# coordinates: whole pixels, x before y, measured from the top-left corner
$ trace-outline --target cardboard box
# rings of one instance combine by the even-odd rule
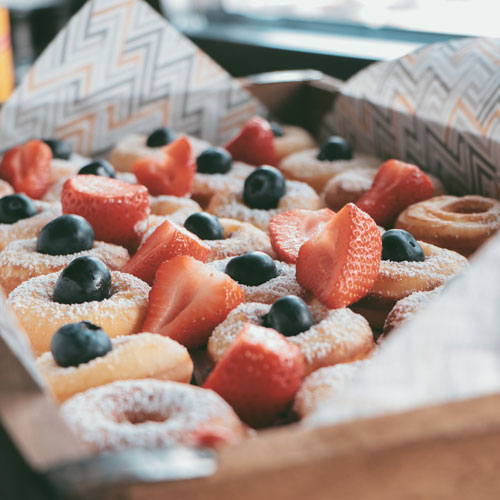
[[[0,443],[2,450],[0,498],[16,498],[155,499],[237,498],[314,499],[402,499],[497,498],[500,487],[498,464],[500,457],[500,338],[498,334],[500,290],[500,237],[493,238],[473,260],[470,272],[451,284],[439,298],[413,322],[389,337],[371,364],[339,397],[307,422],[261,432],[257,437],[213,452],[205,450],[167,449],[91,456],[62,421],[53,402],[46,396],[21,330],[0,297]],[[243,83],[268,106],[272,114],[285,121],[303,124],[319,137],[334,130],[346,134],[359,148],[393,155],[392,145],[397,144],[397,156],[404,159],[420,150],[415,142],[421,129],[433,131],[426,138],[444,133],[439,161],[432,161],[435,142],[423,142],[430,168],[439,174],[446,151],[458,147],[457,165],[466,178],[462,184],[477,192],[491,189],[495,182],[468,183],[470,179],[483,179],[486,170],[488,179],[495,179],[497,140],[487,134],[498,125],[495,111],[470,121],[474,127],[486,119],[487,129],[484,136],[466,131],[462,122],[445,127],[433,119],[391,108],[370,94],[356,80],[344,85],[317,73],[293,73],[262,75]],[[1,147],[23,139],[31,123],[36,131],[44,116],[36,106],[45,94],[25,84],[2,111],[0,130]],[[220,72],[215,86],[208,94],[229,97],[228,84],[239,97],[236,114],[228,106],[213,110],[219,141],[256,109],[254,101]],[[71,123],[72,110],[65,119],[65,131],[85,148],[97,153],[106,149],[116,135],[145,126],[140,104],[131,116],[122,117],[119,126],[104,138],[88,132],[89,120]],[[110,0],[95,0],[90,8],[106,17],[116,10],[121,23],[130,27],[134,7],[161,31],[165,27],[137,0],[122,5]],[[490,42],[479,42],[440,48],[452,58]],[[55,119],[59,107],[48,98],[44,112],[49,112],[49,130],[62,130]],[[493,153],[480,168],[465,146]],[[32,85],[51,59],[43,56],[29,78]],[[96,101],[95,121],[109,116],[110,107]],[[212,114],[197,90],[193,105],[207,115]],[[148,114],[161,121],[151,103],[145,104]],[[180,128],[191,132],[194,121],[189,117]],[[387,75],[398,70],[399,61],[391,68],[384,66]],[[166,107],[178,99],[159,97]],[[182,115],[171,114],[174,127]],[[412,57],[429,57],[429,49]],[[49,54],[61,47],[57,39]],[[74,19],[68,28],[77,30],[78,24]],[[201,135],[212,127],[200,126]],[[389,126],[381,126],[381,115]],[[388,142],[379,141],[381,134]]]

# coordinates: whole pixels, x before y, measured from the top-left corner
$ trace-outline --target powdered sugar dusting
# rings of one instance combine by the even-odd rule
[[[216,174],[196,173],[194,177],[192,188],[192,194],[195,198],[197,196],[208,197],[218,192],[230,190],[237,191],[242,191],[243,187],[244,181],[256,168],[241,162],[233,162],[230,171],[224,174],[220,173]]]
[[[175,382],[164,382],[148,379],[144,380],[119,381],[89,390],[75,396],[62,405],[61,412],[70,427],[81,440],[95,450],[118,450],[130,448],[152,448],[179,443],[186,443],[190,433],[200,425],[214,421],[231,429],[240,427],[240,422],[228,404],[213,391]]]

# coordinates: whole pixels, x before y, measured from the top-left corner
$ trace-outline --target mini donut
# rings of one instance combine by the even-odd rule
[[[99,259],[111,270],[118,270],[129,261],[128,251],[124,248],[116,245],[103,242],[95,242],[90,250],[64,255],[55,255],[43,254],[36,251],[37,243],[37,237],[26,240],[18,240],[10,243],[0,254],[0,284],[4,290],[8,294],[23,282],[31,278],[52,273],[64,269],[73,259],[83,256],[91,256]]]
[[[56,183],[62,179],[66,179],[71,176],[77,175],[80,168],[92,161],[88,158],[84,157],[77,154],[72,154],[69,160],[65,160],[57,158],[53,158],[51,161],[51,171],[50,184],[51,186]]]
[[[57,329],[64,325],[81,321],[88,321],[100,327],[112,338],[122,335],[127,335],[139,332],[146,313],[150,287],[143,281],[130,274],[112,271],[112,285],[110,298],[99,302],[95,301],[78,304],[67,304],[57,303],[52,300],[54,287],[60,272],[53,273],[36,277],[24,282],[9,294],[7,303],[16,314],[20,322],[27,334],[35,354],[39,355],[50,350],[50,340]]]
[[[253,251],[261,251],[275,258],[276,254],[272,248],[269,236],[264,232],[251,224],[231,219],[223,218],[219,219],[223,229],[224,239],[220,240],[203,240],[205,244],[209,247],[210,252],[206,261],[209,262],[236,256]]]
[[[12,186],[7,182],[1,179],[0,180],[0,198],[14,193],[14,190]]]
[[[62,416],[76,435],[93,451],[115,451],[134,448],[142,448],[151,449],[178,444],[188,445],[192,444],[192,434],[202,427],[207,428],[226,429],[236,440],[246,436],[248,431],[232,409],[220,396],[211,390],[175,382],[144,379],[120,381],[90,389],[67,400],[61,407]]]
[[[460,197],[446,195],[433,198],[411,205],[400,214],[395,223],[396,228],[405,229],[416,238],[432,244],[458,252],[465,256],[469,256],[500,228],[500,201],[476,195],[471,195]]]
[[[198,202],[202,207],[206,207],[210,202],[211,198],[217,193],[229,190],[238,191],[242,191],[245,179],[255,170],[255,167],[241,162],[233,162],[230,171],[224,174],[220,173],[213,174],[203,173],[195,173],[191,191],[192,198]]]
[[[408,296],[398,301],[389,313],[385,321],[383,329],[385,335],[410,319],[421,310],[430,302],[441,293],[444,287],[442,286],[429,291],[415,292]]]
[[[126,172],[131,172],[133,163],[142,158],[154,158],[160,160],[163,158],[163,147],[155,148],[147,147],[146,142],[148,137],[145,135],[134,134],[126,137],[117,144],[110,154],[109,161],[117,171]],[[196,156],[211,145],[207,142],[188,135],[195,156]]]
[[[329,180],[322,193],[322,199],[325,205],[332,210],[339,211],[346,203],[357,203],[362,196],[368,192],[378,171],[372,168],[365,168],[360,168],[349,169],[341,172]],[[441,195],[445,193],[445,188],[439,179],[431,174],[427,173],[427,175],[431,181],[434,189],[433,196]]]
[[[287,179],[305,182],[315,189],[318,193],[322,192],[325,186],[330,179],[344,170],[361,167],[366,168],[378,169],[381,164],[381,160],[376,157],[360,153],[354,153],[352,160],[340,160],[330,161],[316,159],[320,149],[315,148],[298,152],[290,155],[280,162],[278,167]]]
[[[316,147],[316,143],[311,134],[301,127],[290,125],[281,125],[280,127],[282,132],[282,136],[275,136],[274,143],[276,153],[278,161],[280,161],[291,154],[312,148]]]
[[[193,368],[193,363],[186,348],[170,338],[155,334],[147,333],[139,334],[111,339],[113,349],[104,356],[95,358],[88,362],[77,366],[63,367],[57,365],[51,352],[44,353],[37,360],[37,366],[50,391],[58,402],[62,402],[80,392],[118,380],[150,378],[188,383],[191,379]]]
[[[341,363],[345,363],[365,358],[373,351],[374,345],[373,335],[367,321],[361,316],[346,308],[336,309],[328,309],[321,305],[308,306],[315,323],[311,328],[295,336],[290,336],[286,339],[297,346],[303,354],[305,362],[305,374],[310,373],[322,367]],[[241,304],[228,315],[224,322],[217,326],[209,339],[207,350],[213,361],[218,362],[241,331],[245,323],[252,323],[261,326],[263,316],[269,312],[272,305],[248,302]]]
[[[279,213],[290,210],[304,208],[302,209],[316,210],[320,208],[321,204],[320,198],[312,188],[303,182],[290,181],[286,181],[286,192],[279,202],[277,208],[268,210],[251,208],[244,204],[242,195],[242,191],[228,191],[216,193],[212,198],[206,211],[222,218],[230,218],[250,223],[262,230],[268,233],[268,226],[271,219]]]
[[[62,214],[61,203],[52,203],[36,200],[32,200],[38,212],[35,216],[28,218],[22,219],[12,224],[0,223],[0,251],[4,249],[7,245],[13,241],[37,237],[42,228],[49,222]]]
[[[386,260],[381,261],[378,277],[371,291],[361,300],[351,306],[354,311],[364,316],[373,328],[382,329],[387,315],[398,301],[417,291],[428,291],[443,285],[454,276],[465,270],[469,265],[467,259],[456,252],[418,241],[424,252],[425,260],[420,262],[410,261],[397,262]]]
[[[192,199],[167,195],[162,195],[160,196],[150,196],[150,202],[151,216],[156,216],[151,220],[161,220],[161,222],[166,218],[172,222],[183,225],[185,220],[191,215],[202,211],[200,205]]]
[[[321,368],[316,371],[305,378],[300,388],[295,397],[294,404],[294,410],[301,419],[310,415],[316,411],[328,401],[331,401],[350,381],[362,366],[366,365],[367,360],[362,360],[349,363],[342,363],[331,366]]]
[[[311,298],[309,293],[297,283],[295,276],[295,267],[294,265],[275,260],[274,262],[276,266],[277,276],[268,281],[256,286],[251,286],[239,283],[239,284],[245,295],[245,302],[256,302],[268,304],[272,304],[279,298],[288,295],[294,295],[299,297],[308,302]],[[206,264],[220,271],[224,273],[228,263],[232,257],[224,259],[209,262]]]

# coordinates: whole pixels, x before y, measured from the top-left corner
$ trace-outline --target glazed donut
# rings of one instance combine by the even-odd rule
[[[290,336],[286,339],[297,346],[303,354],[305,362],[305,374],[310,373],[322,367],[342,363],[350,362],[367,357],[373,351],[374,341],[372,332],[366,320],[361,316],[346,308],[331,310],[321,305],[309,306],[314,322],[314,326],[295,336]],[[248,302],[241,304],[228,315],[224,322],[217,326],[209,339],[207,350],[213,361],[218,362],[241,331],[245,323],[251,323],[262,326],[262,319],[269,311],[272,305]]]
[[[0,251],[4,249],[7,245],[13,241],[37,237],[42,228],[49,222],[62,214],[61,203],[50,203],[37,200],[33,200],[35,206],[38,212],[36,216],[20,220],[12,224],[8,224],[0,223]]]
[[[236,256],[253,251],[261,251],[276,259],[276,254],[272,248],[269,236],[264,232],[251,224],[231,219],[219,219],[223,229],[224,239],[220,240],[203,240],[205,244],[209,247],[210,252],[206,261],[209,262]]]
[[[384,323],[383,330],[385,334],[398,327],[410,319],[421,310],[430,302],[441,293],[444,287],[442,286],[429,291],[415,292],[408,296],[398,301],[389,313]]]
[[[278,167],[287,179],[299,181],[307,183],[319,193],[322,192],[327,182],[334,176],[347,169],[358,168],[362,167],[367,168],[378,169],[381,164],[381,160],[373,156],[360,153],[355,153],[352,160],[341,160],[329,161],[316,159],[320,149],[316,148],[302,151],[289,155],[280,163]]]
[[[195,200],[204,208],[209,204],[211,199],[216,193],[230,190],[237,191],[242,191],[245,180],[256,168],[241,162],[233,162],[230,171],[224,174],[220,173],[216,174],[198,173],[195,174],[193,182],[191,196]]]
[[[428,291],[443,285],[454,276],[465,270],[469,266],[466,258],[456,252],[418,241],[424,252],[425,260],[420,262],[410,261],[397,262],[386,260],[381,261],[378,277],[371,291],[362,299],[351,306],[354,311],[364,316],[374,329],[382,329],[386,318],[389,312],[398,301],[417,291]]]
[[[251,286],[239,283],[239,284],[245,295],[245,302],[256,302],[268,304],[272,304],[279,298],[288,295],[295,295],[307,302],[312,298],[309,293],[297,283],[295,276],[295,267],[294,265],[275,260],[277,276],[268,281],[256,286]],[[228,263],[232,257],[224,259],[209,262],[206,264],[220,271],[224,273]]]
[[[12,186],[7,182],[1,179],[0,180],[0,198],[14,193],[14,190]]]
[[[294,404],[294,410],[301,419],[310,415],[319,409],[326,401],[330,401],[339,392],[345,387],[362,366],[366,365],[367,360],[362,360],[349,363],[342,363],[331,366],[321,368],[305,378],[300,388],[295,397]]]
[[[412,205],[402,212],[396,220],[395,227],[407,230],[416,238],[432,244],[458,252],[465,256],[469,256],[500,228],[500,201],[476,195],[469,195],[464,197],[446,196],[441,196],[429,199]]]
[[[147,135],[129,135],[117,143],[110,155],[109,160],[117,171],[126,172],[131,172],[133,163],[142,158],[153,158],[161,160],[163,157],[163,147],[151,148],[146,145]],[[207,142],[190,136],[188,136],[195,155],[196,156],[211,145]]]
[[[66,401],[61,407],[62,416],[76,435],[93,451],[114,451],[135,448],[145,448],[150,449],[178,444],[188,445],[192,443],[191,438],[192,433],[202,426],[226,429],[237,439],[244,437],[247,433],[246,428],[228,404],[213,391],[177,382],[145,379],[118,381],[83,392]]]
[[[82,321],[88,321],[100,327],[112,338],[122,335],[127,335],[139,332],[146,313],[150,287],[143,281],[129,274],[112,271],[112,285],[110,298],[99,302],[95,301],[78,304],[64,304],[54,302],[52,298],[54,287],[60,272],[36,277],[24,282],[9,294],[7,303],[16,314],[20,322],[27,334],[34,352],[38,355],[50,350],[50,340],[57,329],[66,324]]]
[[[43,254],[36,251],[37,239],[33,238],[26,240],[18,240],[10,243],[0,254],[0,284],[4,290],[8,294],[23,282],[31,278],[52,273],[64,269],[74,259],[85,255],[100,259],[111,271],[120,269],[129,259],[128,251],[124,248],[116,245],[103,242],[95,242],[90,250],[64,255],[55,255]]]
[[[371,168],[355,168],[340,172],[328,181],[322,193],[322,199],[325,205],[332,210],[339,211],[346,203],[356,203],[370,189],[378,170]],[[439,179],[431,174],[426,173],[433,185],[433,196],[441,195],[445,193],[445,188]]]
[[[275,136],[274,143],[276,153],[278,161],[280,161],[287,156],[294,153],[315,147],[316,145],[315,141],[313,138],[304,128],[290,125],[281,125],[280,127],[282,132],[282,136]]]
[[[147,333],[133,335],[111,339],[113,349],[104,356],[95,358],[88,362],[74,367],[62,367],[57,365],[51,352],[44,353],[37,360],[37,366],[50,391],[58,402],[62,402],[80,392],[118,380],[151,378],[189,383],[193,370],[193,363],[186,348],[172,339],[155,334]]]
[[[206,211],[222,218],[230,218],[251,223],[267,233],[270,220],[277,214],[288,210],[301,208],[312,210],[316,210],[320,208],[321,202],[320,198],[312,188],[303,182],[286,181],[286,193],[279,202],[277,208],[268,210],[251,208],[244,204],[241,191],[229,191],[216,193],[212,198]]]

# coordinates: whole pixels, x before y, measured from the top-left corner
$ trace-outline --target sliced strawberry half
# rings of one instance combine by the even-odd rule
[[[132,274],[151,285],[153,284],[157,270],[163,262],[179,255],[189,255],[200,261],[205,261],[210,251],[209,247],[198,237],[184,228],[172,222],[165,220],[161,225],[157,227],[135,254],[120,271]]]
[[[150,292],[148,309],[145,321],[141,331],[158,333],[172,338],[190,349],[205,345],[213,329],[224,320],[231,310],[244,301],[244,294],[240,286],[226,274],[216,270],[189,256],[177,256],[161,264],[156,274],[156,280]]]
[[[63,213],[77,214],[85,218],[93,227],[96,240],[104,241],[121,245],[131,250],[135,249],[147,228],[147,221],[150,210],[149,193],[145,186],[135,184],[135,185],[114,179],[95,175],[78,175],[67,180],[64,185],[61,198]]]
[[[231,153],[233,160],[243,162],[257,166],[268,165],[277,166],[277,155],[274,144],[274,134],[268,121],[258,116],[254,116],[245,124],[239,134],[226,144],[225,149]]]
[[[12,185],[16,192],[23,193],[34,199],[40,199],[46,192],[50,183],[52,151],[48,145],[39,140],[32,140],[24,144],[15,147],[6,152],[0,165],[0,177],[8,182]]]
[[[292,401],[301,383],[304,373],[303,357],[298,347],[287,341],[285,337],[274,330],[247,323],[209,376],[204,386],[215,391],[228,402],[243,421],[253,427],[262,427],[272,424]]]
[[[295,264],[298,256],[300,247],[309,239],[321,231],[324,226],[335,216],[335,212],[328,209],[317,210],[295,209],[277,215],[272,218],[269,224],[269,231],[272,247],[281,259],[285,262]]]
[[[410,205],[431,197],[433,193],[432,181],[418,166],[393,159],[389,159],[381,166],[369,191],[357,202],[357,206],[371,216],[377,224],[387,228],[391,227],[399,214]]]
[[[139,182],[147,187],[151,195],[155,196],[160,195],[186,196],[190,193],[192,184],[196,170],[196,159],[190,142],[188,138],[183,136],[177,139],[162,149],[164,155],[163,159],[153,158],[143,158],[135,162],[132,166],[132,170]]]
[[[378,274],[381,258],[382,245],[380,231],[372,218],[350,202],[342,208],[330,222],[326,224],[322,230],[305,243],[300,249],[296,267],[296,276],[298,283],[308,290],[312,292],[317,299],[330,308],[339,308],[347,306],[362,298],[373,286]]]

